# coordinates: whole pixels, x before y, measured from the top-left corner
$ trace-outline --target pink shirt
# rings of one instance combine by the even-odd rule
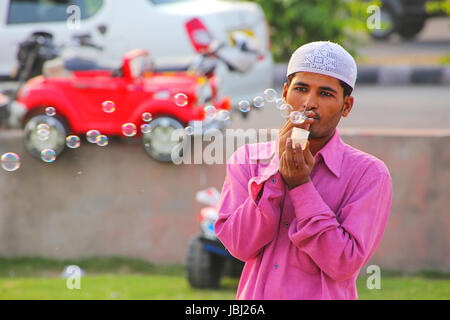
[[[361,267],[368,261],[379,243],[385,228],[391,204],[392,182],[388,169],[382,161],[342,142],[336,129],[334,136],[329,141],[315,156],[315,165],[311,174],[311,181],[289,191],[278,172],[279,158],[275,151],[277,147],[277,141],[265,143],[244,145],[231,156],[227,164],[227,174],[218,206],[219,216],[215,226],[216,234],[231,254],[245,263],[237,291],[237,299],[357,299],[356,280]]]

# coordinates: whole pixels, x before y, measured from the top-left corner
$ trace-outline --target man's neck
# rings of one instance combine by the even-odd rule
[[[335,132],[334,130],[330,135],[324,137],[318,138],[312,139],[314,138],[309,139],[309,148],[313,156],[315,156],[317,152],[319,152],[328,142],[333,136]]]

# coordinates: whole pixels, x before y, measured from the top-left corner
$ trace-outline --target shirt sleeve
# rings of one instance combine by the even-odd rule
[[[392,182],[389,173],[384,172],[363,177],[360,181],[351,195],[337,215],[333,212],[323,200],[311,181],[289,191],[294,208],[296,218],[289,230],[289,237],[296,247],[308,255],[318,266],[321,270],[336,281],[346,280],[354,276],[369,259],[380,241],[386,225],[390,209],[392,196]]]
[[[235,160],[240,157],[236,154],[245,150],[240,148],[233,155],[227,165],[227,173],[221,194],[218,206],[218,218],[215,224],[215,232],[218,237],[231,254],[242,261],[246,261],[252,259],[260,253],[264,246],[271,242],[275,237],[278,228],[280,217],[280,208],[281,198],[285,196],[281,178],[276,174],[266,181],[258,184],[251,176],[246,153],[245,158],[247,164],[242,164]]]

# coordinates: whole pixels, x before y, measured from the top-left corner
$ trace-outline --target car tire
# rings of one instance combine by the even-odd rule
[[[40,159],[41,157],[41,151],[47,148],[53,149],[55,151],[55,155],[58,156],[64,151],[66,138],[69,130],[65,120],[57,116],[48,116],[43,114],[39,114],[30,117],[25,123],[24,130],[24,139],[25,149],[34,157]],[[50,132],[48,136],[45,140],[38,133],[38,125],[44,123],[49,124]]]
[[[195,235],[191,240],[189,246],[187,258],[186,269],[188,281],[192,287],[206,289],[215,289],[219,288],[224,264],[224,258],[216,254],[204,250],[203,243],[199,235]]]
[[[412,40],[423,28],[425,24],[425,19],[417,19],[413,20],[408,20],[398,25],[397,30],[398,33],[403,40]]]
[[[172,162],[172,158],[173,148],[179,146],[180,141],[172,141],[172,135],[174,131],[180,129],[184,131],[184,127],[181,122],[174,118],[166,116],[161,116],[154,119],[150,122],[150,132],[142,134],[142,142],[145,150],[149,156],[158,161],[163,162]],[[179,156],[182,156],[183,148],[180,148]]]
[[[386,27],[382,29],[380,28],[381,29],[374,28],[376,29],[371,30],[370,35],[374,40],[387,40],[396,30],[396,15],[395,15],[393,10],[387,5],[383,5],[380,12],[381,18],[381,22],[382,24],[386,24]]]

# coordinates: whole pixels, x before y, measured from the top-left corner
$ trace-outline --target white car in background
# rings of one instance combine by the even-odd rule
[[[220,95],[231,97],[234,106],[242,99],[249,99],[262,94],[263,90],[272,86],[272,56],[270,52],[270,42],[268,25],[261,7],[255,3],[238,1],[200,0],[62,0],[1,0],[0,5],[0,77],[8,77],[17,67],[16,55],[19,43],[36,31],[45,31],[51,33],[56,45],[66,45],[72,35],[89,33],[95,42],[104,48],[97,53],[96,59],[101,66],[114,69],[121,63],[121,59],[125,52],[137,48],[145,49],[150,52],[156,68],[176,68],[189,65],[198,51],[208,45],[208,34],[217,40],[233,45],[234,33],[245,33],[251,40],[253,48],[259,53],[253,66],[247,73],[241,73],[223,69],[218,75],[220,80]],[[77,5],[78,11],[74,11],[72,7]],[[80,19],[74,21],[79,13]]]

